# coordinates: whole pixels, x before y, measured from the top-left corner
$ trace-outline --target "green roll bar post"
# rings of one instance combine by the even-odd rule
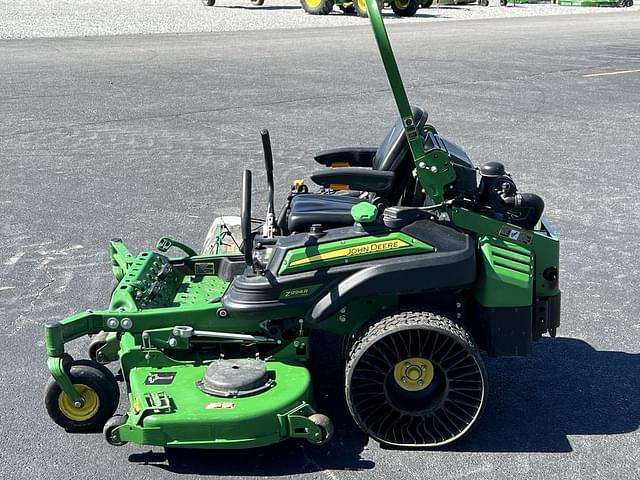
[[[390,86],[392,90],[399,114],[403,122],[404,129],[416,168],[416,173],[421,184],[434,203],[438,204],[444,202],[444,187],[455,180],[456,176],[446,153],[440,150],[425,152],[425,146],[416,127],[414,118],[384,23],[376,0],[366,0],[368,14]]]

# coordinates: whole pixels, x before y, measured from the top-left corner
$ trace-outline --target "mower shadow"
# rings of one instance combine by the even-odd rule
[[[569,435],[605,435],[629,433],[639,429],[640,422],[640,354],[596,350],[583,340],[565,338],[545,338],[536,344],[532,355],[526,358],[490,359],[487,363],[490,390],[487,406],[482,417],[469,435],[446,449],[450,451],[495,452],[572,452]]]
[[[441,451],[460,452],[572,452],[568,435],[607,435],[634,432],[640,425],[640,354],[596,350],[584,341],[566,338],[545,338],[536,344],[532,354],[525,358],[487,359],[490,389],[487,406],[481,419],[467,436]],[[342,347],[339,339],[323,334],[314,337],[314,358],[311,366],[319,411],[333,418],[336,429],[333,440],[323,447],[312,446],[297,440],[249,451],[175,450],[132,454],[128,457],[130,462],[152,465],[171,472],[204,475],[274,476],[316,472],[324,470],[367,470],[376,466],[373,461],[360,457],[369,440],[355,425],[345,405],[343,389]]]

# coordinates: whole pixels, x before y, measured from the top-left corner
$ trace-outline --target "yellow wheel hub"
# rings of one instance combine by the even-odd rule
[[[323,0],[304,0],[307,5],[311,8],[318,8],[320,5],[322,1]]]
[[[434,368],[432,362],[423,358],[415,357],[402,360],[396,364],[393,371],[395,381],[399,386],[405,390],[414,392],[423,390],[431,384],[434,376]]]
[[[364,0],[357,0],[358,4],[359,7],[361,11],[367,11],[366,1]]]
[[[74,387],[83,398],[84,400],[84,405],[80,407],[76,407],[69,397],[63,392],[61,392],[58,398],[58,406],[60,410],[65,416],[71,420],[79,422],[91,419],[97,412],[100,406],[100,401],[98,395],[95,390],[83,384],[74,384]]]

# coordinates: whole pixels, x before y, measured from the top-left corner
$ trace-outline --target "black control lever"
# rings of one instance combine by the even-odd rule
[[[242,189],[241,218],[241,230],[243,242],[243,250],[245,261],[248,266],[253,266],[253,257],[252,253],[253,249],[253,236],[251,222],[251,199],[252,177],[250,170],[244,170],[243,176]]]
[[[268,201],[265,228],[263,235],[268,238],[272,237],[275,229],[275,218],[274,195],[273,163],[272,151],[269,133],[267,129],[263,129],[261,132],[261,136],[263,148],[268,188]]]

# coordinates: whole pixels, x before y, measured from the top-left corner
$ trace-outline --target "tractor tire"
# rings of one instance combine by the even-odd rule
[[[328,15],[332,10],[336,0],[300,0],[302,7],[308,14],[317,15]]]
[[[508,0],[500,0],[500,5],[504,7],[506,7],[508,3]]]
[[[426,0],[421,3],[421,7],[424,8],[428,8],[432,6],[433,4],[433,0]]]
[[[354,6],[357,16],[365,18],[368,18],[368,14],[365,0],[354,0]],[[382,13],[383,4],[383,0],[376,0],[379,9]]]
[[[113,387],[114,377],[106,367],[88,360],[81,360],[70,363],[68,373],[72,383],[80,392],[86,401],[82,407],[75,407],[53,378],[47,387],[45,398],[45,406],[50,417],[60,426],[69,432],[75,433],[98,432],[102,430],[106,422],[114,413],[117,408],[119,400],[119,388],[117,392]]]
[[[348,407],[355,421],[362,430],[383,445],[398,447],[436,447],[450,443],[466,434],[482,413],[487,397],[487,375],[481,356],[468,333],[459,325],[445,317],[417,308],[386,315],[370,325],[357,337],[350,350],[345,369],[345,391]]]
[[[391,8],[396,16],[403,17],[410,17],[414,16],[420,7],[419,0],[394,0],[391,4]]]
[[[258,6],[262,6],[263,5],[265,0],[250,0],[252,5]]]
[[[203,5],[211,7],[215,5],[215,1],[217,0],[202,0]]]

